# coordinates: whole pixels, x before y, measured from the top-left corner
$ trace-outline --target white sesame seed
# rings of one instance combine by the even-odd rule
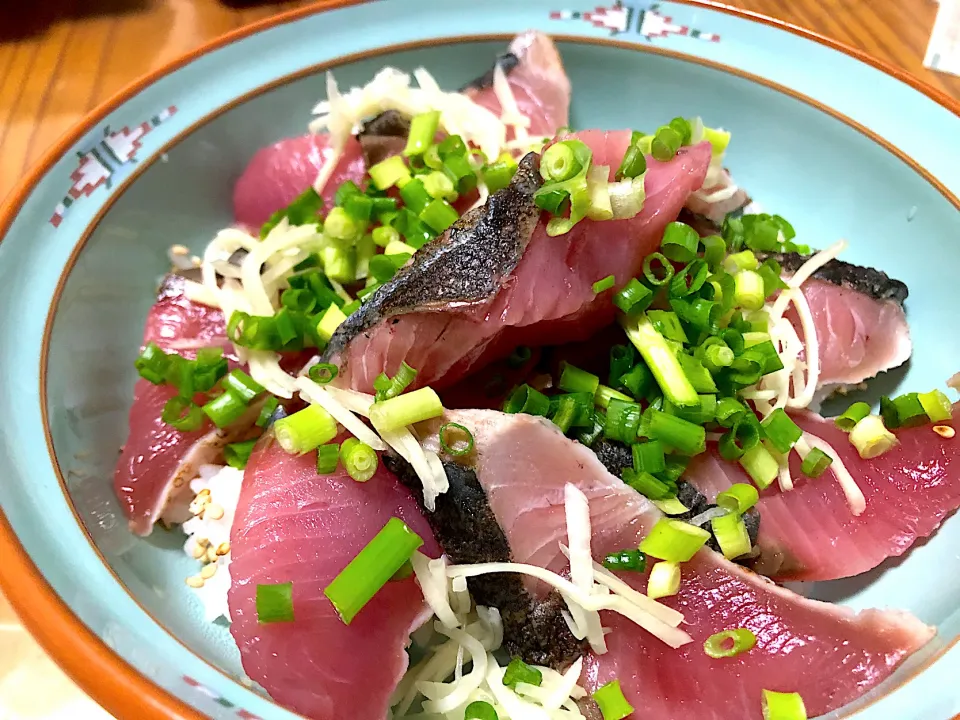
[[[222,542],[217,548],[215,553],[219,556],[224,556],[229,554],[231,547],[229,542]]]
[[[216,574],[217,568],[217,564],[213,563],[207,565],[203,567],[200,573],[201,578],[205,580],[212,578]]]
[[[218,557],[217,549],[211,545],[206,552],[206,561],[210,563],[214,563],[217,561]]]
[[[192,551],[192,555],[195,559],[199,559],[205,556],[206,552],[204,548],[199,543],[195,543]]]
[[[196,588],[200,588],[204,586],[205,582],[203,577],[199,576],[191,576],[186,578],[186,583],[189,587]]]
[[[953,438],[955,436],[956,432],[954,428],[950,426],[942,425],[937,425],[932,428],[937,434],[944,438],[949,439]]]
[[[214,503],[211,503],[205,507],[205,517],[206,517],[212,520],[218,520],[223,518],[224,514],[224,508],[218,504]]]

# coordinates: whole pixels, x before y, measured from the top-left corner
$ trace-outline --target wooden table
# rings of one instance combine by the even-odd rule
[[[90,109],[139,76],[216,36],[284,10],[309,4],[293,1],[254,7],[239,0],[60,0],[41,3],[2,3],[8,7],[43,6],[43,10],[12,18],[8,9],[0,10],[0,197],[4,195],[53,142]],[[728,0],[728,4],[775,17],[834,38],[907,70],[933,86],[960,99],[960,79],[926,70],[921,64],[938,5],[932,0]],[[0,596],[0,718],[4,718],[5,703],[13,717],[66,717],[93,720],[103,715],[64,677],[18,627],[12,612]],[[31,693],[30,678],[37,684]]]

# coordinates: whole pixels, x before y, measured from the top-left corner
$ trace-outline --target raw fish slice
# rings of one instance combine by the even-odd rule
[[[803,477],[795,453],[791,466],[795,489],[782,493],[776,484],[763,493],[757,506],[762,517],[758,541],[761,554],[752,566],[756,571],[779,580],[828,580],[858,575],[879,565],[886,558],[903,554],[918,539],[930,535],[950,513],[960,507],[960,438],[942,438],[929,424],[897,431],[898,445],[880,457],[863,461],[846,435],[831,422],[809,412],[794,416],[800,427],[832,444],[865,496],[866,508],[860,516],[854,515],[831,469],[816,479]],[[696,458],[683,476],[711,500],[734,482],[750,482],[739,466],[709,455]],[[960,410],[960,405],[954,407],[955,416]]]
[[[257,151],[234,186],[233,201],[235,222],[253,228],[258,228],[275,212],[287,206],[316,180],[319,170],[334,153],[327,134],[307,134],[281,140]],[[361,184],[366,173],[360,144],[353,137],[346,142],[344,151],[322,193],[325,210],[333,207],[336,189],[348,179]]]
[[[565,72],[560,55],[554,43],[548,36],[536,31],[529,31],[514,38],[505,54],[499,57],[497,62],[504,71],[520,112],[531,121],[527,130],[530,135],[552,137],[559,129],[568,126],[571,86]],[[493,69],[460,90],[479,104],[500,116],[502,108],[493,87]]]
[[[269,436],[259,444],[248,465],[231,538],[231,632],[239,648],[246,674],[265,688],[277,702],[308,717],[318,719],[383,720],[387,715],[388,701],[407,666],[406,646],[410,632],[429,617],[420,591],[413,578],[389,582],[346,626],[322,591],[392,517],[400,518],[426,541],[421,551],[435,558],[439,553],[429,528],[408,492],[383,465],[367,483],[354,482],[341,467],[329,475],[317,474],[315,451],[299,457],[288,455]],[[293,582],[294,622],[259,624],[256,611],[256,585]]]
[[[833,260],[820,269],[802,285],[802,292],[809,305],[817,331],[821,368],[818,386],[823,389],[818,395],[825,396],[839,386],[855,385],[882,372],[902,365],[911,355],[912,345],[903,305],[908,295],[907,285],[875,269]],[[807,259],[796,254],[773,255],[782,264],[784,277],[790,276]],[[803,338],[800,322],[791,306],[787,316]]]
[[[674,220],[688,193],[702,182],[711,155],[708,143],[685,148],[669,163],[648,160],[646,199],[642,212],[633,219],[601,222],[582,221],[564,236],[547,237],[543,218],[534,228],[529,218],[540,215],[531,199],[539,180],[529,155],[513,183],[416,255],[411,263],[380,289],[336,331],[324,357],[341,365],[340,384],[368,391],[379,372],[395,373],[402,359],[418,370],[417,385],[449,386],[472,371],[508,354],[517,345],[535,346],[584,339],[613,320],[615,310],[608,293],[594,294],[593,283],[613,273],[618,288],[642,271],[642,259],[658,245],[665,225]],[[630,132],[589,131],[576,135],[593,149],[595,164],[617,166],[628,145]]]
[[[811,717],[833,710],[862,695],[891,674],[899,663],[929,640],[935,632],[906,613],[870,610],[860,613],[803,598],[729,562],[713,551],[704,548],[684,567],[680,594],[663,602],[685,613],[685,628],[694,641],[674,651],[633,624],[604,611],[602,620],[614,631],[606,636],[609,653],[589,656],[583,678],[590,690],[617,676],[638,717],[678,720],[737,720],[760,717],[761,689],[796,691],[802,695]],[[636,546],[661,515],[652,504],[608,473],[589,449],[563,436],[551,423],[539,418],[486,411],[449,411],[446,418],[472,429],[477,453],[470,466],[508,543],[513,560],[557,569],[565,566],[558,545],[566,539],[564,485],[573,482],[590,502],[594,558],[600,560],[607,552]],[[757,634],[757,647],[734,658],[715,660],[705,656],[701,644],[715,632],[745,626]],[[621,577],[643,592],[647,583],[644,574],[622,573]],[[421,428],[427,446],[435,444],[436,423]],[[437,535],[442,538],[457,529],[438,526]],[[462,503],[464,498],[448,497],[446,503]],[[443,519],[427,515],[435,527]]]
[[[133,404],[129,416],[129,434],[115,469],[114,489],[133,532],[139,535],[149,535],[154,524],[162,515],[165,521],[173,523],[187,519],[186,506],[191,498],[188,483],[195,476],[200,465],[215,462],[224,445],[235,441],[247,431],[248,425],[231,432],[217,430],[205,417],[203,427],[193,432],[178,431],[161,420],[164,404],[177,393],[171,386],[156,386],[140,378],[135,387]],[[182,278],[168,276],[163,285],[158,300],[151,309],[146,322],[143,345],[153,341],[166,351],[193,357],[199,347],[226,344],[224,319],[221,311],[191,301],[184,295]]]

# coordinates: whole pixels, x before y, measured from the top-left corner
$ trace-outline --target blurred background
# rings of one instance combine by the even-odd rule
[[[34,3],[0,1],[0,197],[4,196],[55,141],[88,111],[137,78],[219,36],[311,2],[259,2],[239,0],[44,0]],[[767,15],[814,31],[853,46],[909,72],[943,92],[960,100],[960,78],[927,67],[960,72],[960,0],[840,0],[726,0],[726,4]],[[63,675],[20,626],[11,608],[0,594],[0,720],[109,720],[109,716],[95,705]],[[636,6],[649,3],[627,0]]]

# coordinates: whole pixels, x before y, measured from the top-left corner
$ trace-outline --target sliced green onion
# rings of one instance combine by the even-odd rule
[[[331,363],[318,363],[311,366],[308,371],[308,376],[310,380],[322,385],[327,384],[337,377],[339,371],[337,366]]]
[[[677,499],[679,498],[675,497],[669,497],[663,500],[656,500],[652,502],[660,511],[666,515],[683,515],[691,510]]]
[[[799,693],[782,693],[763,689],[762,694],[762,704],[763,720],[807,720],[807,715],[804,703]]]
[[[379,464],[378,454],[368,445],[352,437],[343,441],[340,447],[340,458],[349,476],[357,482],[365,482],[372,478],[376,471]]]
[[[623,442],[628,444],[636,442],[638,429],[640,421],[640,407],[637,403],[627,402],[617,399],[612,399],[608,405],[606,424],[604,430],[604,436],[609,439]]]
[[[657,131],[653,139],[651,146],[651,153],[654,158],[661,162],[667,162],[675,156],[682,144],[682,136],[674,129],[668,126],[662,126]]]
[[[321,444],[317,449],[317,462],[316,466],[318,474],[324,475],[335,472],[339,462],[340,450],[340,445],[336,443]]]
[[[474,438],[470,430],[462,424],[456,423],[447,423],[440,426],[439,433],[438,432],[440,444],[444,452],[450,455],[457,457],[463,456],[469,454],[474,448]]]
[[[635,178],[641,176],[646,171],[647,167],[646,159],[642,149],[638,144],[631,143],[624,155],[620,165],[616,171],[615,178],[618,181]]]
[[[689,561],[696,553],[710,538],[710,533],[702,528],[677,520],[660,518],[638,548],[647,555],[671,562],[677,563]]]
[[[634,366],[636,353],[632,345],[613,345],[610,349],[610,361],[609,384],[616,387],[621,385],[621,377],[629,371]]]
[[[312,185],[299,195],[286,207],[274,212],[260,230],[260,239],[265,238],[273,228],[285,218],[294,226],[315,223],[319,222],[317,216],[323,204],[322,199]]]
[[[281,298],[281,305],[284,307],[296,312],[309,313],[315,309],[317,303],[317,299],[313,292],[307,289],[289,288],[282,293]]]
[[[624,483],[642,495],[653,501],[665,500],[675,495],[675,485],[670,485],[646,471],[637,471],[632,468],[625,468],[622,472],[622,479]]]
[[[769,297],[777,291],[786,288],[787,284],[781,279],[781,268],[778,262],[772,258],[767,258],[757,270],[764,282],[764,292],[766,297]]]
[[[704,365],[709,371],[716,372],[731,365],[735,357],[732,350],[718,338],[707,338],[717,341],[709,345],[704,349],[702,361]]]
[[[892,448],[897,442],[896,437],[886,429],[882,419],[876,415],[868,415],[859,421],[850,432],[849,438],[851,443],[855,446],[861,458],[870,459],[880,456]]]
[[[654,309],[648,312],[647,316],[654,327],[662,336],[670,340],[683,344],[687,343],[688,339],[679,318],[675,312]]]
[[[652,440],[642,443],[634,443],[631,447],[633,463],[633,467],[638,471],[644,471],[653,474],[661,472],[666,468],[663,443],[657,440]]]
[[[749,310],[758,310],[763,307],[765,299],[765,292],[762,278],[756,271],[746,270],[735,274],[734,279],[735,286],[734,293],[734,304]]]
[[[755,416],[744,408],[744,412],[735,419],[729,431],[722,436],[719,442],[719,452],[724,459],[730,461],[742,458],[746,452],[758,446],[760,442],[761,428]]]
[[[579,162],[570,140],[553,144],[543,152],[540,164],[540,172],[545,181],[549,183],[561,183],[575,177],[583,171],[583,164]]]
[[[324,590],[325,596],[331,601],[344,623],[349,625],[356,615],[410,558],[415,550],[423,544],[423,540],[398,518],[392,517],[383,528],[337,576]]]
[[[395,228],[385,225],[377,227],[372,230],[372,236],[376,245],[386,248],[392,242],[398,242],[400,239],[400,234]]]
[[[636,549],[627,549],[606,555],[602,563],[605,568],[614,571],[629,571],[644,572],[646,568],[646,558],[644,554]]]
[[[749,411],[741,402],[733,398],[722,398],[718,402],[715,414],[715,420],[723,427],[731,429],[739,418]]]
[[[666,469],[658,475],[662,480],[671,482],[675,484],[685,472],[690,460],[689,457],[677,455],[668,455],[666,459]]]
[[[880,413],[886,427],[891,430],[896,429],[900,427],[897,409],[892,400],[886,396],[882,396],[880,400]]]
[[[433,199],[420,213],[420,219],[435,232],[439,234],[443,232],[457,221],[460,215],[457,212],[446,200],[440,199]]]
[[[330,211],[325,220],[324,225],[324,234],[329,237],[343,241],[355,241],[362,233],[362,229],[355,219],[348,214],[344,208],[334,207]]]
[[[337,423],[329,413],[318,405],[311,405],[299,411],[276,421],[273,426],[278,442],[287,453],[294,454],[303,454],[333,439],[337,434]]]
[[[939,390],[933,390],[926,393],[921,393],[917,396],[926,414],[931,422],[944,422],[952,419],[952,407],[946,395]]]
[[[681,263],[688,263],[696,257],[700,241],[697,232],[687,224],[680,222],[671,222],[665,228],[659,251],[668,259]]]
[[[654,599],[676,595],[679,590],[681,575],[679,563],[665,561],[654,564],[648,577],[647,594],[649,598]]]
[[[227,465],[241,470],[245,468],[256,443],[258,439],[254,438],[246,441],[228,444],[224,449],[224,459]]]
[[[379,402],[393,398],[402,393],[413,383],[417,375],[417,370],[408,365],[405,361],[402,361],[397,373],[391,378],[382,372],[374,381],[374,387],[376,395],[376,401]]]
[[[693,456],[705,452],[705,430],[702,426],[675,416],[651,408],[648,412],[649,422],[646,428],[646,434],[652,439],[661,441],[665,445],[672,447],[684,454]]]
[[[258,623],[263,624],[278,622],[294,622],[294,611],[292,595],[292,582],[273,584],[257,584],[256,589],[256,610]]]
[[[143,349],[134,364],[140,376],[154,384],[160,385],[166,382],[166,374],[169,363],[168,355],[155,343],[151,341]]]
[[[752,485],[745,483],[734,483],[729,489],[718,494],[716,498],[716,504],[720,507],[738,515],[741,515],[754,506],[759,501],[759,494],[756,488]]]
[[[203,425],[204,413],[191,399],[175,396],[165,403],[161,416],[163,422],[182,432],[189,432],[197,430]],[[241,405],[241,414],[245,407]]]
[[[686,378],[697,393],[704,393],[709,394],[717,392],[717,386],[711,374],[702,363],[695,358],[685,354],[681,354],[676,357]]]
[[[338,328],[347,318],[339,306],[334,304],[329,306],[321,318],[317,325],[317,331],[319,336],[325,341],[329,341]]]
[[[756,645],[756,635],[748,629],[739,628],[719,632],[709,637],[703,644],[704,651],[710,658],[722,658],[733,657],[750,650]]]
[[[411,175],[401,155],[394,155],[376,164],[369,168],[368,172],[375,186],[380,190],[385,190],[398,184],[402,181],[409,179]]]
[[[502,685],[516,689],[517,684],[522,683],[540,687],[542,680],[542,672],[535,667],[527,664],[519,657],[513,657],[505,670],[502,680]]]
[[[259,427],[265,427],[270,420],[279,405],[278,399],[273,396],[269,396],[264,402],[255,424]]]
[[[909,393],[899,396],[893,399],[894,408],[896,408],[899,427],[909,427],[915,425],[921,424],[927,421],[927,414],[919,398],[919,393]]]
[[[745,523],[739,515],[733,514],[728,514],[711,519],[711,528],[723,555],[730,560],[740,557],[750,552],[752,545]]]
[[[590,427],[581,429],[576,433],[576,438],[583,446],[592,447],[603,434],[606,422],[606,414],[600,410],[593,413],[593,421]]]
[[[698,292],[704,285],[709,275],[709,270],[707,265],[703,260],[696,258],[675,274],[669,285],[669,295],[673,298],[687,297]]]
[[[727,251],[726,244],[721,236],[715,235],[702,238],[700,241],[704,248],[703,259],[708,265],[711,271],[716,271],[723,261]]]
[[[812,478],[817,478],[831,466],[834,459],[819,448],[812,448],[803,459],[801,466],[801,472],[805,475]]]
[[[365,195],[359,194],[349,197],[346,201],[343,206],[348,215],[364,228],[370,220],[373,212],[373,200]]]
[[[483,168],[482,173],[484,182],[491,194],[496,192],[508,186],[517,171],[518,164],[509,153],[504,153],[496,162],[489,164]]]
[[[525,366],[531,359],[533,355],[533,352],[531,348],[527,346],[517,346],[508,358],[507,361],[509,366],[513,368],[519,368]]]
[[[716,395],[710,394],[699,394],[700,402],[699,407],[691,408],[678,408],[668,401],[664,401],[663,411],[670,415],[675,416],[689,422],[699,425],[704,425],[710,422],[714,421],[717,403]]]
[[[662,253],[656,252],[647,256],[643,262],[643,275],[647,283],[654,287],[662,286],[668,284],[675,273],[673,266]]]
[[[607,409],[611,400],[616,399],[625,402],[632,402],[632,398],[629,396],[605,385],[598,385],[597,389],[594,395],[594,402],[598,407]]]
[[[604,720],[622,720],[633,713],[634,709],[626,699],[621,689],[619,680],[612,680],[596,690],[592,695],[600,710]]]
[[[494,707],[490,703],[483,701],[473,701],[465,709],[464,720],[499,720],[499,717]]]
[[[551,409],[550,418],[565,434],[572,427],[582,428],[593,426],[593,396],[587,392],[577,392],[551,397]]]
[[[723,269],[728,273],[733,274],[747,270],[755,270],[759,267],[759,263],[754,253],[749,250],[729,254],[723,262]]]
[[[518,387],[510,394],[505,402],[503,409],[504,413],[523,413],[533,415],[544,416],[548,414],[550,406],[549,398],[529,385],[525,384]]]
[[[748,335],[752,336],[751,340],[754,344],[752,346],[748,345],[751,356],[759,357],[763,361],[761,371],[764,376],[784,368],[783,364],[778,352],[769,337],[768,333],[754,333],[744,333],[744,341],[746,346]]]
[[[569,392],[587,392],[592,395],[596,392],[599,385],[599,378],[595,375],[566,362],[562,362],[562,369],[558,384],[560,389]]]
[[[622,324],[628,337],[640,353],[656,379],[665,396],[677,407],[691,407],[699,404],[699,399],[696,391],[687,378],[676,356],[661,334],[654,327],[649,318],[645,314],[636,317],[622,318]]]
[[[428,111],[414,116],[410,121],[410,129],[406,146],[403,152],[404,156],[422,155],[432,144],[438,127],[441,111]]]
[[[613,295],[613,302],[620,310],[629,315],[637,314],[647,309],[653,301],[653,292],[635,278],[631,278],[625,286]]]
[[[202,408],[203,412],[209,417],[218,428],[223,428],[228,426],[239,419],[247,411],[247,405],[242,398],[229,389],[220,395],[207,402]]]
[[[223,387],[233,392],[247,404],[255,398],[256,396],[265,391],[264,387],[251,378],[248,374],[239,369],[235,369],[224,377],[223,382]]]
[[[649,394],[656,386],[655,378],[645,363],[639,362],[621,377],[621,385],[628,389],[633,396],[638,399],[646,398]]]
[[[789,452],[801,437],[803,432],[800,428],[786,413],[782,408],[777,408],[763,421],[762,425],[766,439],[771,443],[778,452],[785,454]]]
[[[418,422],[443,415],[443,408],[440,399],[432,388],[425,387],[417,390],[380,401],[374,403],[370,410],[370,419],[374,426],[386,430],[396,430]]]
[[[615,275],[609,275],[593,284],[593,292],[596,294],[603,292],[615,286]]]
[[[777,460],[764,445],[760,443],[745,451],[739,461],[742,466],[761,490],[767,488],[779,474],[779,465]]]

